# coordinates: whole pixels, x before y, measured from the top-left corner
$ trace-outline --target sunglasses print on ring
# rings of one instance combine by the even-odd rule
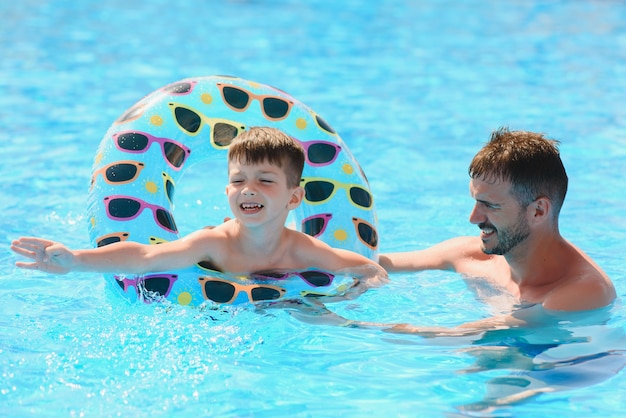
[[[139,216],[146,208],[151,210],[155,221],[160,227],[170,232],[174,233],[178,232],[174,219],[171,213],[161,206],[150,204],[140,199],[129,196],[116,195],[103,198],[107,215],[111,219],[121,221],[133,220]]]
[[[378,246],[378,237],[376,229],[369,223],[362,219],[357,218],[353,216],[352,221],[360,241],[368,247],[375,250]]]
[[[177,82],[166,86],[161,89],[163,92],[168,93],[172,95],[186,95],[191,93],[196,85],[198,81],[184,81],[182,82]]]
[[[171,204],[173,201],[175,189],[175,184],[172,178],[168,173],[164,172],[162,172],[162,176],[164,184],[164,188],[165,194]]]
[[[210,118],[196,110],[184,105],[172,102],[168,104],[177,126],[187,134],[191,136],[198,135],[205,125],[209,125],[211,130],[210,139],[212,146],[218,149],[224,149],[228,147],[236,136],[246,130],[246,126],[234,121],[218,118]]]
[[[115,122],[115,124],[122,124],[134,121],[141,117],[143,115],[145,108],[147,104],[147,101],[143,100],[134,105],[120,116]]]
[[[137,294],[144,296],[145,300],[149,302],[149,301],[160,298],[167,298],[174,284],[179,277],[175,274],[152,274],[131,278],[127,278],[119,276],[114,276],[119,286],[126,292],[129,287],[135,287]]]
[[[145,153],[150,147],[155,142],[159,144],[163,155],[166,161],[171,168],[177,171],[181,170],[186,158],[190,155],[191,151],[188,147],[178,142],[168,138],[159,138],[144,132],[136,131],[123,131],[112,135],[116,147],[121,151],[131,153]]]
[[[313,116],[317,126],[327,133],[334,135],[336,135],[336,131],[320,116],[314,113],[313,112]]]
[[[296,139],[302,146],[304,150],[307,163],[312,166],[319,167],[330,165],[336,160],[341,150],[341,146],[331,142],[318,140],[308,141],[301,141]]]
[[[286,290],[277,286],[258,284],[243,285],[238,283],[214,277],[199,277],[198,280],[201,286],[204,298],[218,303],[231,304],[238,296],[243,291],[248,297],[249,301],[254,302],[272,300],[278,299],[285,294]]]
[[[332,213],[323,213],[319,214],[313,215],[302,220],[301,224],[302,232],[306,234],[314,237],[318,237],[324,233],[329,222],[332,217]]]
[[[129,232],[114,232],[101,237],[97,238],[96,243],[96,247],[100,247],[112,244],[117,242],[126,241],[129,237]]]
[[[371,194],[362,186],[355,184],[342,183],[328,178],[302,178],[301,184],[305,191],[305,201],[310,204],[321,204],[330,200],[334,195],[339,187],[344,189],[349,197],[349,201],[354,205],[363,209],[372,209],[373,201]]]
[[[221,83],[216,83],[220,90],[224,103],[233,110],[238,112],[242,112],[246,111],[252,101],[256,99],[260,103],[262,112],[265,118],[274,121],[279,121],[285,119],[289,114],[294,103],[291,101],[276,95],[258,95],[240,87],[232,85],[228,85]]]
[[[296,272],[266,272],[254,273],[251,277],[256,278],[274,280],[284,280],[294,276],[300,277],[304,281],[311,286],[316,287],[323,287],[331,285],[335,276],[336,275],[330,273],[318,270],[306,270],[308,271]]]
[[[142,162],[128,160],[118,161],[105,166],[94,171],[92,175],[91,186],[89,187],[93,188],[97,176],[101,175],[106,183],[116,185],[128,184],[136,180],[145,166]]]

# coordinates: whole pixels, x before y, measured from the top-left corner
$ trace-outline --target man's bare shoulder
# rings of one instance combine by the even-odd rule
[[[609,305],[615,300],[616,296],[615,290],[613,285],[609,279],[600,274],[589,274],[576,277],[572,277],[568,280],[564,281],[553,289],[545,298],[542,304],[547,309],[563,311],[577,311],[597,309]]]
[[[615,289],[609,277],[590,257],[577,247],[572,246],[573,255],[567,264],[569,268],[565,270],[557,285],[547,294],[542,305],[547,309],[568,311],[589,310],[606,306],[613,302],[616,296]]]

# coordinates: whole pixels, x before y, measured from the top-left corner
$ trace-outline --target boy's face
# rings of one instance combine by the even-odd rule
[[[287,177],[283,169],[266,161],[253,164],[243,164],[238,161],[230,161],[228,166],[229,180],[226,191],[232,213],[238,219],[247,223],[259,223],[272,219],[279,219],[283,225],[289,211],[300,205],[305,192],[301,187],[289,188],[287,181]]]

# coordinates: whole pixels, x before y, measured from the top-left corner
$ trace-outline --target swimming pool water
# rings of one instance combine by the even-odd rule
[[[245,308],[200,311],[183,307],[130,306],[108,293],[100,276],[76,272],[63,277],[16,270],[8,244],[19,235],[35,235],[58,239],[73,247],[88,246],[85,210],[92,160],[100,139],[114,119],[144,95],[172,81],[197,75],[229,74],[282,88],[320,114],[341,134],[369,178],[377,206],[382,252],[421,248],[456,235],[477,233],[467,220],[472,203],[467,190],[467,164],[492,130],[500,126],[540,131],[559,141],[571,184],[561,218],[561,233],[589,253],[611,275],[621,299],[625,296],[626,114],[622,101],[626,90],[626,5],[612,1],[343,1],[162,1],[85,1],[66,4],[28,0],[2,3],[0,79],[0,208],[1,260],[5,270],[0,279],[0,416],[190,416],[442,416],[449,414],[528,417],[543,416],[620,416],[625,407],[626,378],[619,366],[625,346],[622,336],[626,321],[621,301],[616,304],[606,325],[573,322],[526,334],[496,333],[480,341],[399,336],[378,331],[303,323],[286,311]],[[450,326],[499,313],[477,300],[456,274],[440,272],[392,275],[390,284],[351,301],[329,305],[330,309],[348,318],[372,321]],[[227,211],[224,168],[216,163],[192,167],[178,185],[175,215],[182,233],[222,220]],[[512,405],[485,407],[484,398],[541,376],[542,367],[567,372],[578,386],[539,395]]]

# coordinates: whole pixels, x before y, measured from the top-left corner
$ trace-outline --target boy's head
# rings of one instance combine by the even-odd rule
[[[471,178],[476,178],[492,181],[504,180],[510,182],[513,193],[521,206],[526,206],[539,197],[544,196],[550,199],[555,208],[554,215],[557,217],[567,192],[568,180],[558,149],[558,142],[547,138],[542,134],[523,131],[510,131],[505,128],[500,128],[492,133],[490,140],[476,155],[469,166],[469,174]]]
[[[248,131],[244,131],[234,139],[229,148],[228,155],[228,162],[235,161],[244,164],[256,164],[266,161],[273,165],[282,168],[287,178],[287,183],[289,187],[299,187],[305,160],[305,155],[302,146],[294,139],[276,128],[264,127],[252,127]]]

